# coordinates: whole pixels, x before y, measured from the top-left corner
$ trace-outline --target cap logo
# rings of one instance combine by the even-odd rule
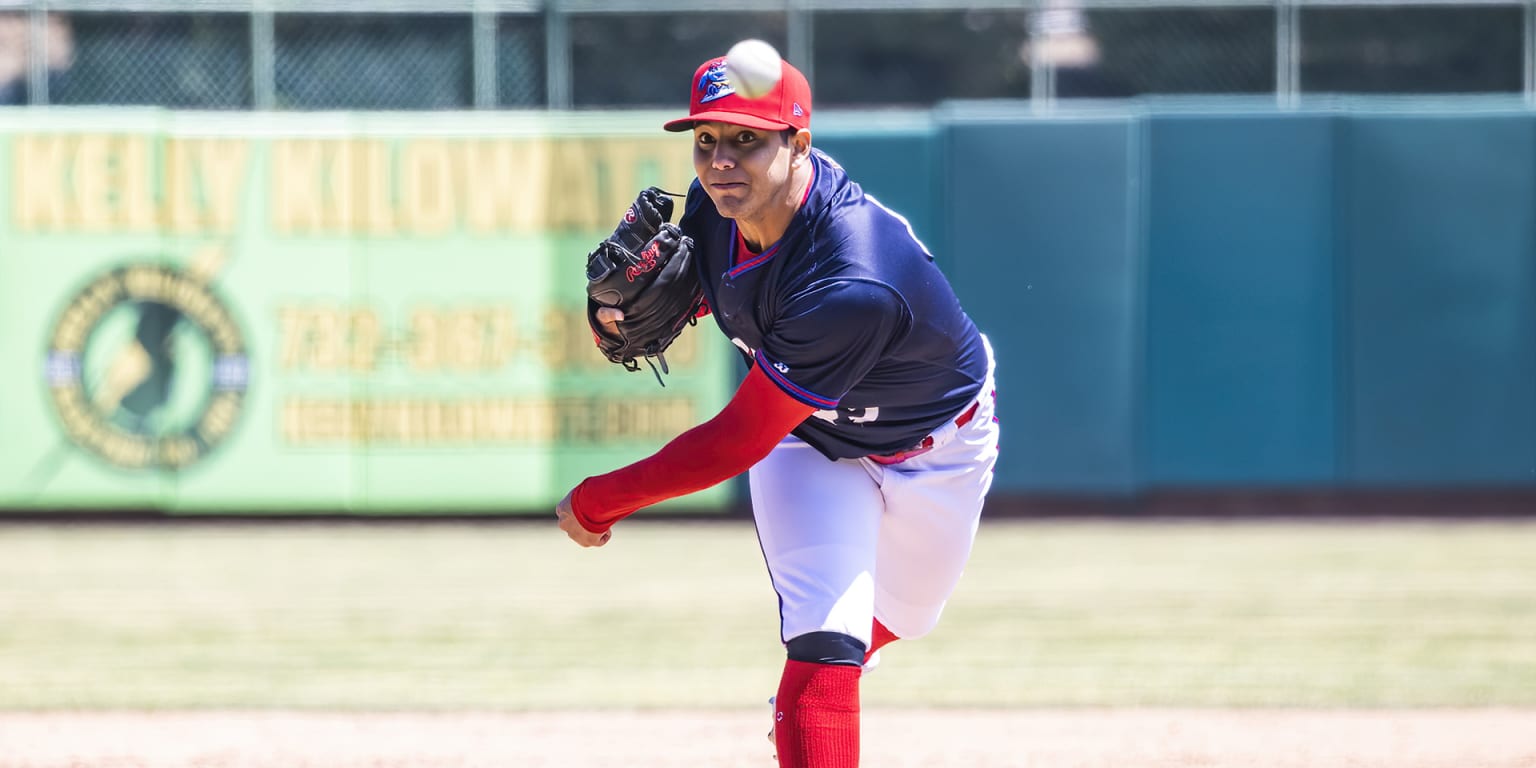
[[[794,116],[799,117],[804,117],[804,112],[801,106],[796,101],[792,106],[792,112]]]
[[[725,61],[722,59],[708,68],[700,77],[695,89],[701,94],[698,100],[700,104],[710,102],[735,93],[725,73]]]

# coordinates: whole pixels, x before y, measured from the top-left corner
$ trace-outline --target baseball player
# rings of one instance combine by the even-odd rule
[[[879,649],[898,638],[918,638],[933,629],[969,555],[999,448],[991,349],[904,218],[861,190],[832,158],[812,146],[810,88],[802,73],[785,61],[778,85],[757,99],[734,93],[719,57],[704,63],[693,77],[689,115],[666,123],[667,131],[691,131],[696,175],[678,225],[702,291],[703,309],[746,358],[751,369],[722,411],[641,461],[582,481],[556,507],[560,528],[580,546],[604,546],[616,522],[643,507],[714,485],[748,470],[754,520],[781,614],[781,638],[788,653],[775,699],[774,737],[779,763],[787,768],[846,768],[859,764],[859,677]],[[623,306],[595,309],[595,334],[622,334]]]

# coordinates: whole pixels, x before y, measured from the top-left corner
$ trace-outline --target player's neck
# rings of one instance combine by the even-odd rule
[[[759,253],[779,240],[783,236],[806,197],[807,190],[814,177],[814,172],[808,162],[794,169],[784,197],[761,215],[750,220],[736,219],[737,228],[748,249],[755,253]]]

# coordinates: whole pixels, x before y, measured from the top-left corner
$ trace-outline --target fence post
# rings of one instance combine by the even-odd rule
[[[1275,0],[1276,21],[1275,60],[1276,74],[1276,101],[1278,108],[1293,109],[1297,106],[1300,87],[1300,53],[1299,6],[1294,0]]]
[[[486,0],[476,0],[472,23],[472,59],[473,103],[476,109],[494,109],[498,103],[497,40],[497,14],[488,8]]]
[[[1523,87],[1526,102],[1528,106],[1536,106],[1536,0],[1525,0],[1524,9],[1523,52],[1524,52]]]
[[[30,7],[28,15],[28,37],[27,56],[28,68],[27,73],[28,103],[35,105],[46,105],[50,100],[48,89],[47,13],[46,8],[47,0],[36,0]]]
[[[546,20],[546,79],[547,105],[550,109],[568,109],[572,107],[571,61],[569,19],[560,0],[549,0],[545,6]]]
[[[1048,26],[1047,9],[1034,2],[1027,21],[1030,76],[1030,105],[1035,112],[1048,112],[1054,110],[1056,99],[1056,68],[1053,56],[1048,54],[1047,47],[1051,31]]]
[[[252,105],[254,110],[269,111],[274,109],[276,104],[275,89],[275,26],[274,13],[271,9],[270,0],[259,0],[252,6],[250,21],[251,71]]]

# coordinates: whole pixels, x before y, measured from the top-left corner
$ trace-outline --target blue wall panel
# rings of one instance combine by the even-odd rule
[[[1117,493],[1135,490],[1137,467],[1135,428],[1138,278],[1135,247],[1140,234],[1135,204],[1138,132],[1131,118],[1000,122],[955,120],[944,133],[948,188],[943,198],[956,287],[977,322],[993,341],[999,360],[999,417],[1004,431],[996,487],[1001,492]]]
[[[998,351],[1004,444],[995,487],[1002,493],[1130,494],[1159,488],[1536,486],[1536,112],[1386,111],[1155,110],[1054,115],[946,112],[936,124],[899,131],[826,131],[816,137],[869,191],[909,217]]]
[[[1270,486],[1327,485],[1336,481],[1333,223],[1333,120],[1326,116],[1174,116],[1148,119],[1148,244],[1146,256],[1145,482],[1155,486],[1249,485]]]
[[[1350,480],[1361,486],[1529,485],[1536,481],[1536,128],[1530,115],[1470,116],[1357,115],[1346,119],[1341,130],[1341,255],[1347,266],[1347,350],[1349,374],[1345,389],[1350,415],[1345,432]]]

